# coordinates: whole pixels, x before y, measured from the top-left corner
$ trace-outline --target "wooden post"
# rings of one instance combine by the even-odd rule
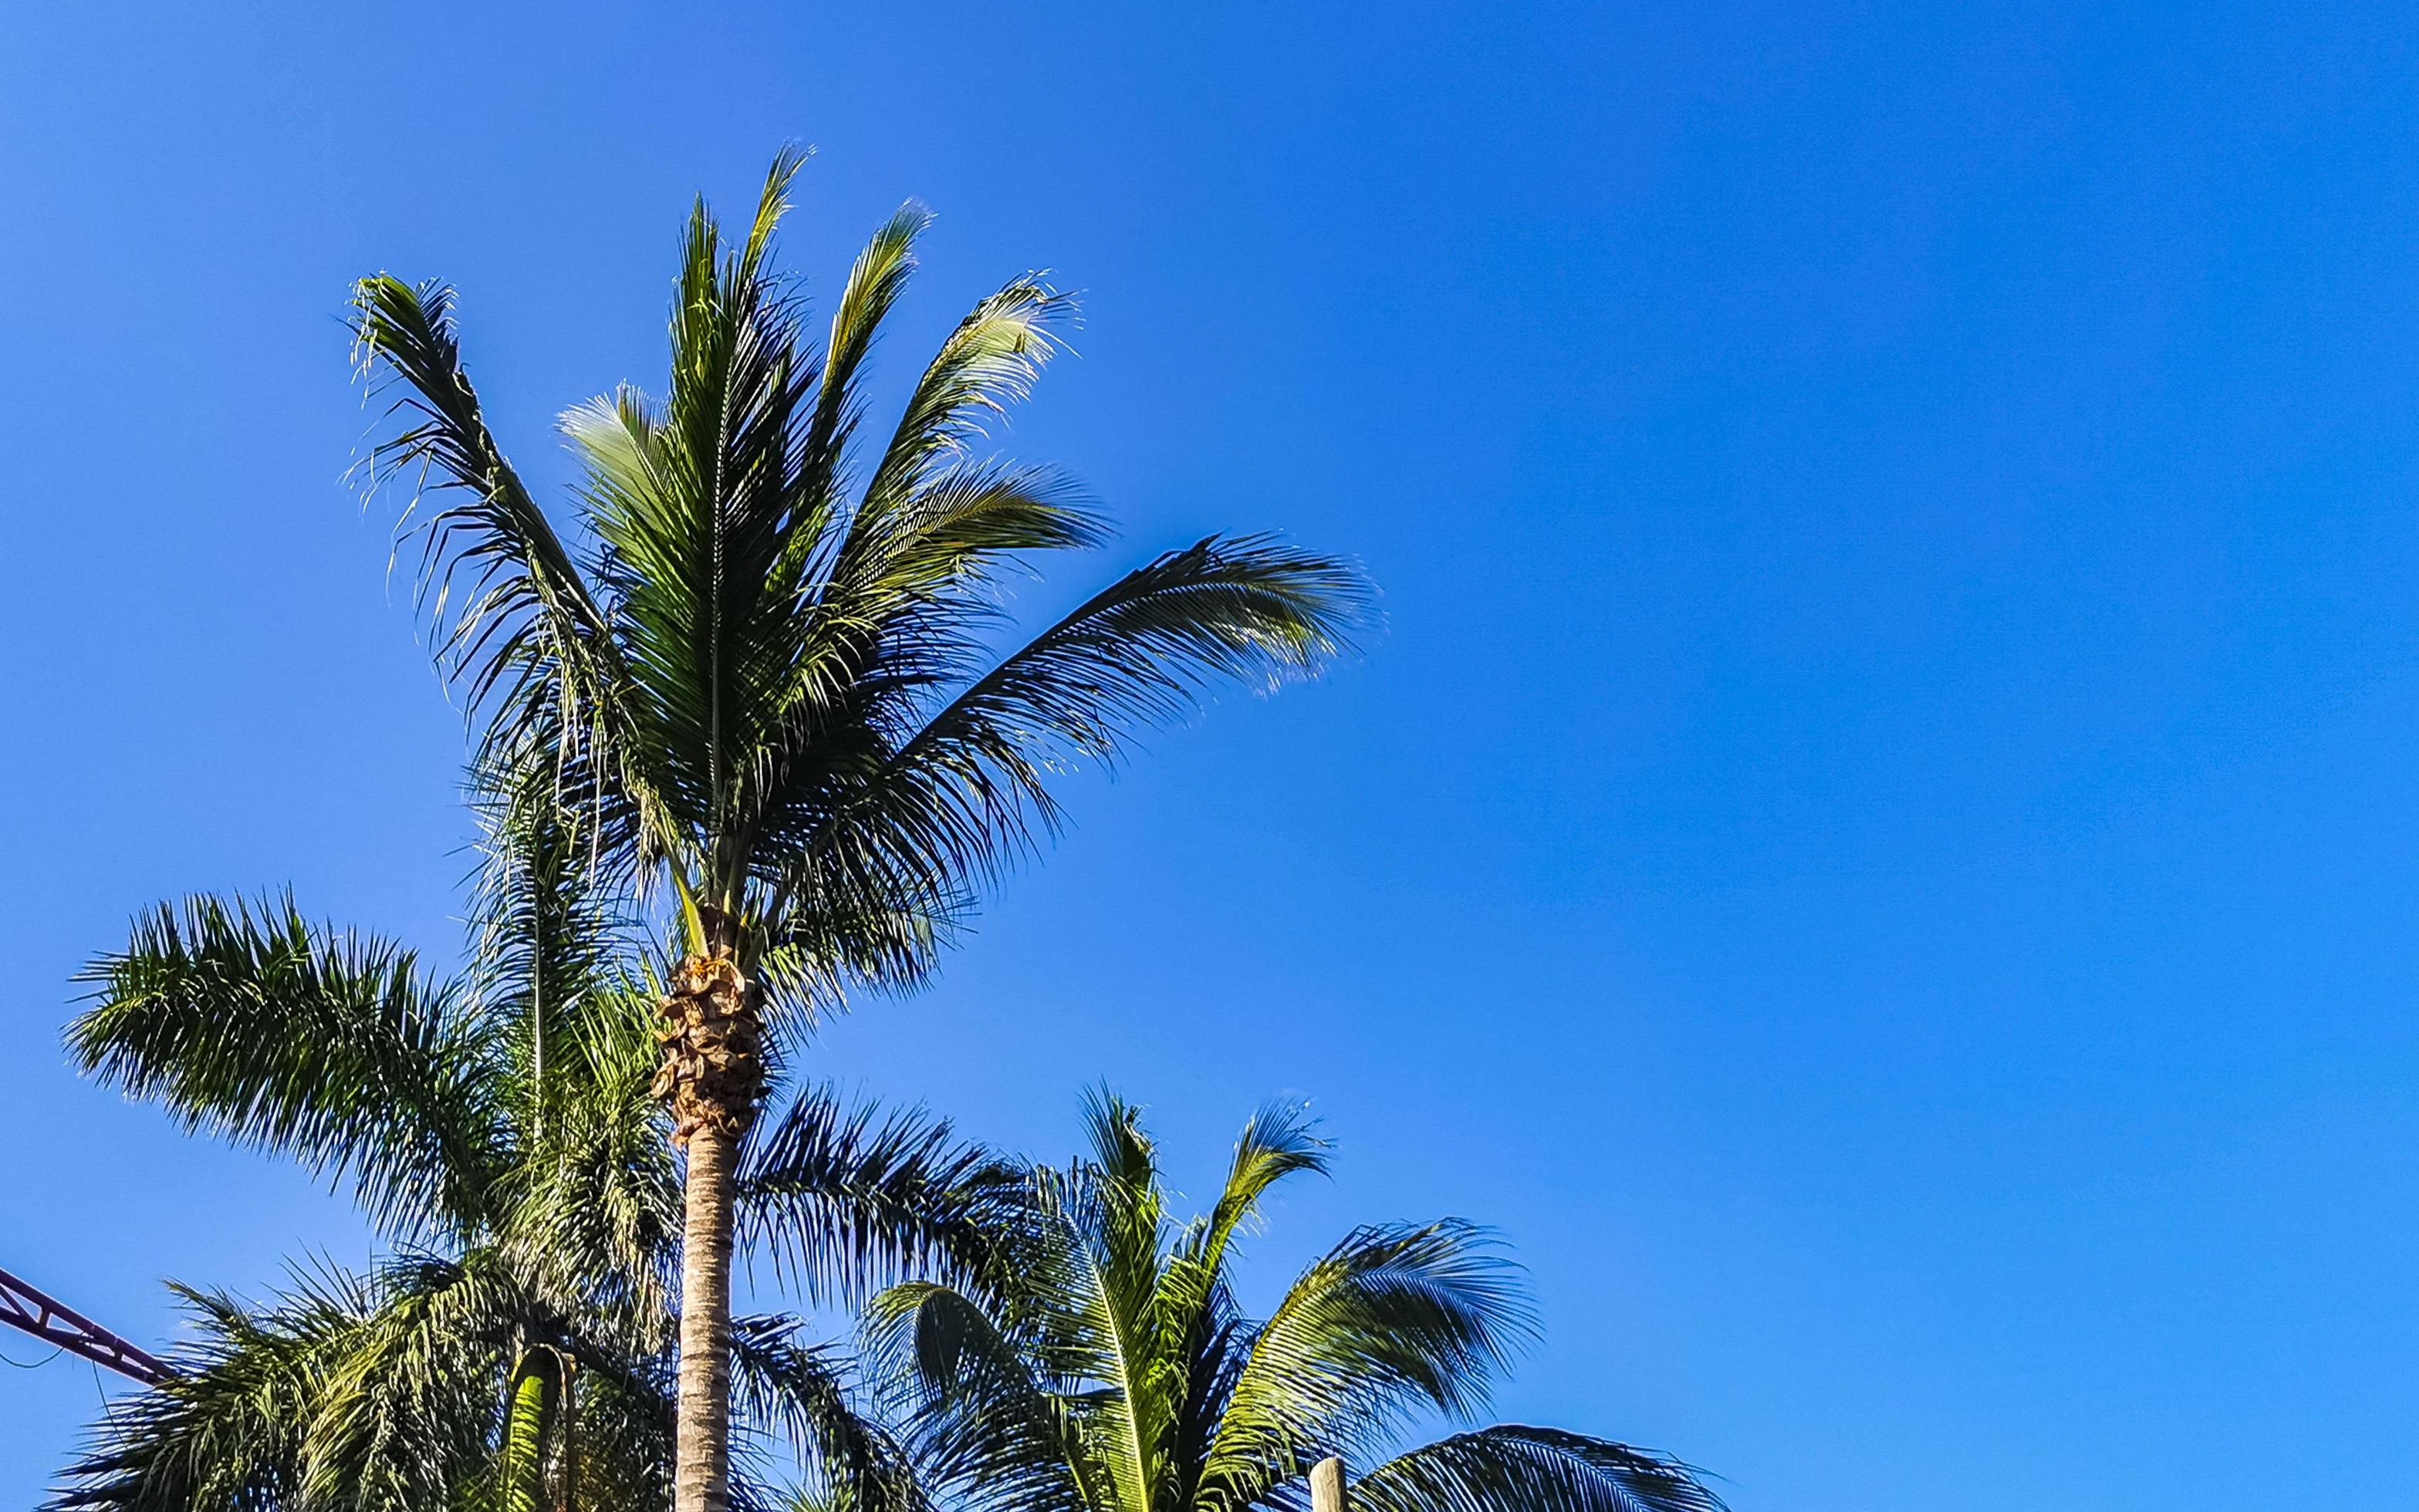
[[[1344,1462],[1339,1457],[1329,1457],[1317,1463],[1310,1474],[1313,1512],[1348,1512]]]

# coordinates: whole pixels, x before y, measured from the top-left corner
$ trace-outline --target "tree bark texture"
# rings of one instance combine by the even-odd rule
[[[730,1471],[730,1322],[733,1196],[739,1149],[763,1094],[761,993],[741,973],[726,949],[685,960],[661,1008],[667,1024],[657,1032],[666,1055],[654,1090],[671,1103],[674,1144],[686,1148],[674,1503],[675,1512],[727,1512]]]

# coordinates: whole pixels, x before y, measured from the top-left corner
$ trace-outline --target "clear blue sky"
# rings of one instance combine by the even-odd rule
[[[2419,1503],[2419,25],[2406,11],[1979,8],[746,6],[525,5],[12,6],[0,31],[0,484],[10,559],[0,842],[13,884],[0,924],[0,1260],[145,1340],[167,1336],[162,1276],[258,1289],[302,1245],[364,1253],[347,1208],[277,1164],[196,1142],[68,1073],[56,1045],[74,968],[163,894],[293,883],[309,909],[454,951],[461,727],[426,669],[386,539],[338,481],[366,425],[337,320],[349,278],[380,267],[459,283],[474,374],[525,466],[560,478],[550,415],[625,376],[659,384],[670,251],[693,191],[737,206],[781,141],[813,143],[790,257],[827,287],[857,239],[908,194],[941,213],[891,373],[988,284],[1036,265],[1089,292],[1087,324],[1009,440],[1084,474],[1131,530],[1093,575],[1214,527],[1275,527],[1366,560],[1392,624],[1359,664],[1274,700],[1231,699],[1117,779],[1074,785],[1075,832],[1007,891],[933,992],[865,1009],[824,1044],[829,1071],[1041,1153],[1069,1148],[1076,1089],[1103,1076],[1146,1104],[1196,1192],[1255,1102],[1307,1093],[1344,1145],[1340,1178],[1280,1206],[1257,1285],[1360,1219],[1460,1213],[1502,1226],[1531,1266],[1550,1331],[1503,1410],[1666,1447],[1721,1473],[1740,1511],[2385,1506]],[[31,1502],[96,1404],[89,1371],[0,1369],[0,1505]]]

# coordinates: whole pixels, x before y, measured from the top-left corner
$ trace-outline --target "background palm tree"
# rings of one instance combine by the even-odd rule
[[[309,925],[289,902],[194,901],[157,910],[89,973],[97,1000],[68,1035],[85,1068],[171,1110],[189,1125],[284,1153],[350,1185],[393,1253],[365,1275],[313,1264],[268,1306],[185,1290],[200,1337],[170,1356],[177,1377],[113,1408],[55,1504],[153,1512],[586,1508],[655,1512],[670,1500],[679,1188],[657,1097],[655,993],[626,969],[626,928],[590,884],[580,840],[547,805],[490,799],[488,856],[475,897],[470,968],[437,981],[397,945]],[[752,1250],[815,1301],[861,1297],[878,1277],[985,1262],[988,1209],[1011,1176],[931,1119],[846,1107],[827,1087],[807,1086],[790,1102],[734,1184],[741,1233]],[[852,1506],[902,1512],[917,1502],[901,1457],[855,1409],[845,1354],[807,1341],[795,1318],[740,1319],[733,1334],[740,1425],[750,1445],[788,1443]],[[772,1507],[767,1460],[735,1481],[738,1506]]]
[[[359,285],[355,325],[363,363],[399,380],[410,426],[373,453],[375,475],[407,468],[455,494],[428,522],[423,580],[446,661],[482,721],[484,761],[543,775],[562,802],[584,810],[596,863],[633,895],[661,897],[679,947],[664,998],[662,1092],[686,1153],[677,1507],[717,1512],[725,1499],[732,1183],[769,1074],[791,1047],[789,1031],[848,983],[912,980],[972,888],[1055,817],[1044,778],[1064,756],[1114,756],[1126,725],[1183,712],[1210,678],[1271,679],[1312,667],[1337,649],[1364,594],[1345,565],[1257,538],[1205,540],[1133,569],[1024,645],[994,659],[999,570],[1026,554],[1098,545],[1106,528],[1060,475],[972,456],[985,421],[1028,391],[1071,301],[1034,276],[1017,279],[976,306],[939,347],[886,441],[858,451],[860,375],[880,328],[906,283],[926,215],[910,206],[879,230],[849,273],[820,345],[768,253],[798,157],[776,160],[747,235],[730,247],[701,202],[689,220],[671,314],[670,392],[659,404],[628,388],[574,409],[562,421],[583,470],[568,538],[535,503],[487,429],[460,361],[448,289],[379,276]]]
[[[1090,1157],[1033,1181],[1023,1255],[994,1290],[917,1281],[885,1291],[872,1306],[873,1354],[901,1402],[930,1487],[968,1512],[1304,1512],[1310,1466],[1333,1453],[1361,1471],[1350,1488],[1356,1512],[1717,1512],[1721,1504],[1683,1465],[1660,1455],[1566,1431],[1508,1425],[1481,1428],[1388,1457],[1395,1438],[1422,1413],[1466,1417],[1481,1407],[1510,1347],[1533,1329],[1509,1271],[1471,1226],[1455,1221],[1367,1228],[1353,1232],[1302,1273],[1265,1321],[1242,1316],[1229,1276],[1237,1236],[1253,1223],[1265,1192],[1290,1173],[1325,1169],[1324,1149],[1298,1109],[1265,1112],[1245,1127],[1225,1184],[1210,1213],[1180,1224],[1171,1215],[1153,1149],[1132,1107],[1102,1093],[1087,1103]]]

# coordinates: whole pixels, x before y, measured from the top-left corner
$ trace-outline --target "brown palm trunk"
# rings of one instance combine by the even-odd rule
[[[656,1094],[672,1100],[673,1142],[686,1151],[674,1512],[725,1512],[729,1496],[731,1254],[737,1153],[763,1092],[760,991],[741,975],[726,940],[716,939],[713,954],[686,959],[661,1009],[668,1023],[659,1032],[667,1057],[655,1081]]]
[[[728,1497],[729,1460],[731,1204],[736,1138],[708,1125],[694,1132],[688,1142],[685,1197],[686,1214],[682,1278],[675,1492],[675,1512],[724,1512]]]

